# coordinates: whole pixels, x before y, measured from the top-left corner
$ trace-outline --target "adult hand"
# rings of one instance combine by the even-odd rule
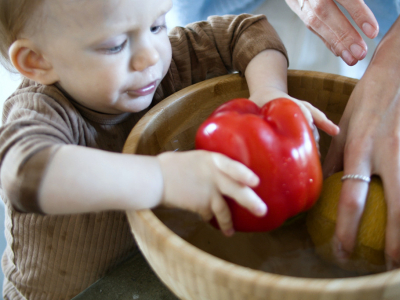
[[[400,266],[400,54],[398,50],[400,46],[400,19],[398,19],[379,45],[366,72],[354,89],[339,125],[341,130],[339,135],[334,137],[324,164],[324,175],[327,176],[340,170],[343,166],[344,174],[357,174],[367,176],[374,174],[379,175],[383,181],[385,197],[388,209],[385,248],[387,268],[392,269]],[[349,179],[343,182],[338,208],[337,223],[334,240],[336,255],[339,260],[346,260],[354,248],[359,224],[363,211],[368,190],[368,184],[362,181]]]
[[[364,59],[367,53],[367,45],[361,36],[333,0],[286,0],[289,7],[296,13],[309,29],[322,39],[325,44],[336,56],[340,56],[347,64],[351,66],[356,64],[360,60]],[[379,26],[373,14],[363,0],[337,0],[349,13],[351,17],[366,36],[372,39],[376,37],[379,31]]]

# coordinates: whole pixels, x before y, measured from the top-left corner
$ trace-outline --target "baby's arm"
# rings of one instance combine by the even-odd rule
[[[275,50],[270,49],[261,52],[251,60],[246,69],[245,74],[250,93],[250,99],[260,106],[273,99],[281,97],[285,97],[293,100],[299,105],[311,125],[314,123],[319,128],[331,135],[335,135],[339,133],[339,128],[325,116],[325,114],[310,104],[310,103],[293,98],[287,95],[287,61],[284,55],[280,52]]]
[[[39,191],[39,206],[45,214],[63,214],[95,212],[106,210],[132,210],[155,207],[160,203],[163,189],[163,181],[160,166],[156,157],[122,154],[74,145],[63,145],[56,153],[49,163]]]
[[[256,186],[259,181],[258,177],[245,166],[222,155],[205,151],[167,152],[156,157],[137,155],[119,154],[79,146],[69,145],[60,148],[52,159],[45,176],[39,194],[39,204],[43,212],[49,214],[58,214],[81,213],[106,210],[134,210],[154,207],[160,204],[182,208],[198,213],[206,220],[216,217],[222,231],[227,235],[233,234],[230,211],[222,195],[226,195],[232,198],[255,214],[260,216],[266,214],[266,206],[250,187]]]

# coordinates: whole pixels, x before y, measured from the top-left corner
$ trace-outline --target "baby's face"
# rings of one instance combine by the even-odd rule
[[[137,112],[149,107],[155,91],[168,70],[171,60],[171,48],[165,25],[165,15],[172,5],[172,0],[47,0],[39,24],[40,32],[36,33],[42,52],[51,63],[59,78],[58,85],[77,102],[93,110],[105,113],[116,114],[127,112]]]

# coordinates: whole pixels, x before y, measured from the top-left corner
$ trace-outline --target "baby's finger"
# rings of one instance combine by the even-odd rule
[[[245,208],[250,212],[257,216],[262,216],[266,214],[267,208],[266,204],[262,201],[260,197],[249,187],[237,182],[233,180],[227,175],[222,173],[217,176],[217,183],[219,190],[222,194],[231,198],[235,201],[240,205]]]
[[[311,128],[313,133],[313,135],[315,140],[318,148],[319,148],[319,144],[320,136],[317,128],[313,123]]]
[[[303,102],[306,108],[309,110],[313,120],[316,126],[328,134],[332,136],[336,135],[338,134],[340,130],[338,126],[330,120],[327,117],[324,113],[309,103],[307,102]]]
[[[214,215],[212,211],[210,210],[200,209],[202,210],[195,210],[196,213],[198,213],[204,222],[208,222],[212,219]]]
[[[219,170],[236,181],[248,186],[253,187],[257,186],[259,183],[259,177],[251,170],[243,164],[231,159],[224,155],[217,153],[212,153],[212,158],[214,163]]]
[[[221,231],[222,231],[224,235],[229,236],[233,236],[234,232],[231,214],[229,207],[226,202],[221,195],[217,194],[216,193],[211,201],[211,209],[217,221]]]

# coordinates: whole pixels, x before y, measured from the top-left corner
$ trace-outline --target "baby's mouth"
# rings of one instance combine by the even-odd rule
[[[157,86],[156,83],[156,81],[154,81],[141,88],[134,90],[128,90],[126,93],[131,95],[144,96],[148,95],[153,93]]]

